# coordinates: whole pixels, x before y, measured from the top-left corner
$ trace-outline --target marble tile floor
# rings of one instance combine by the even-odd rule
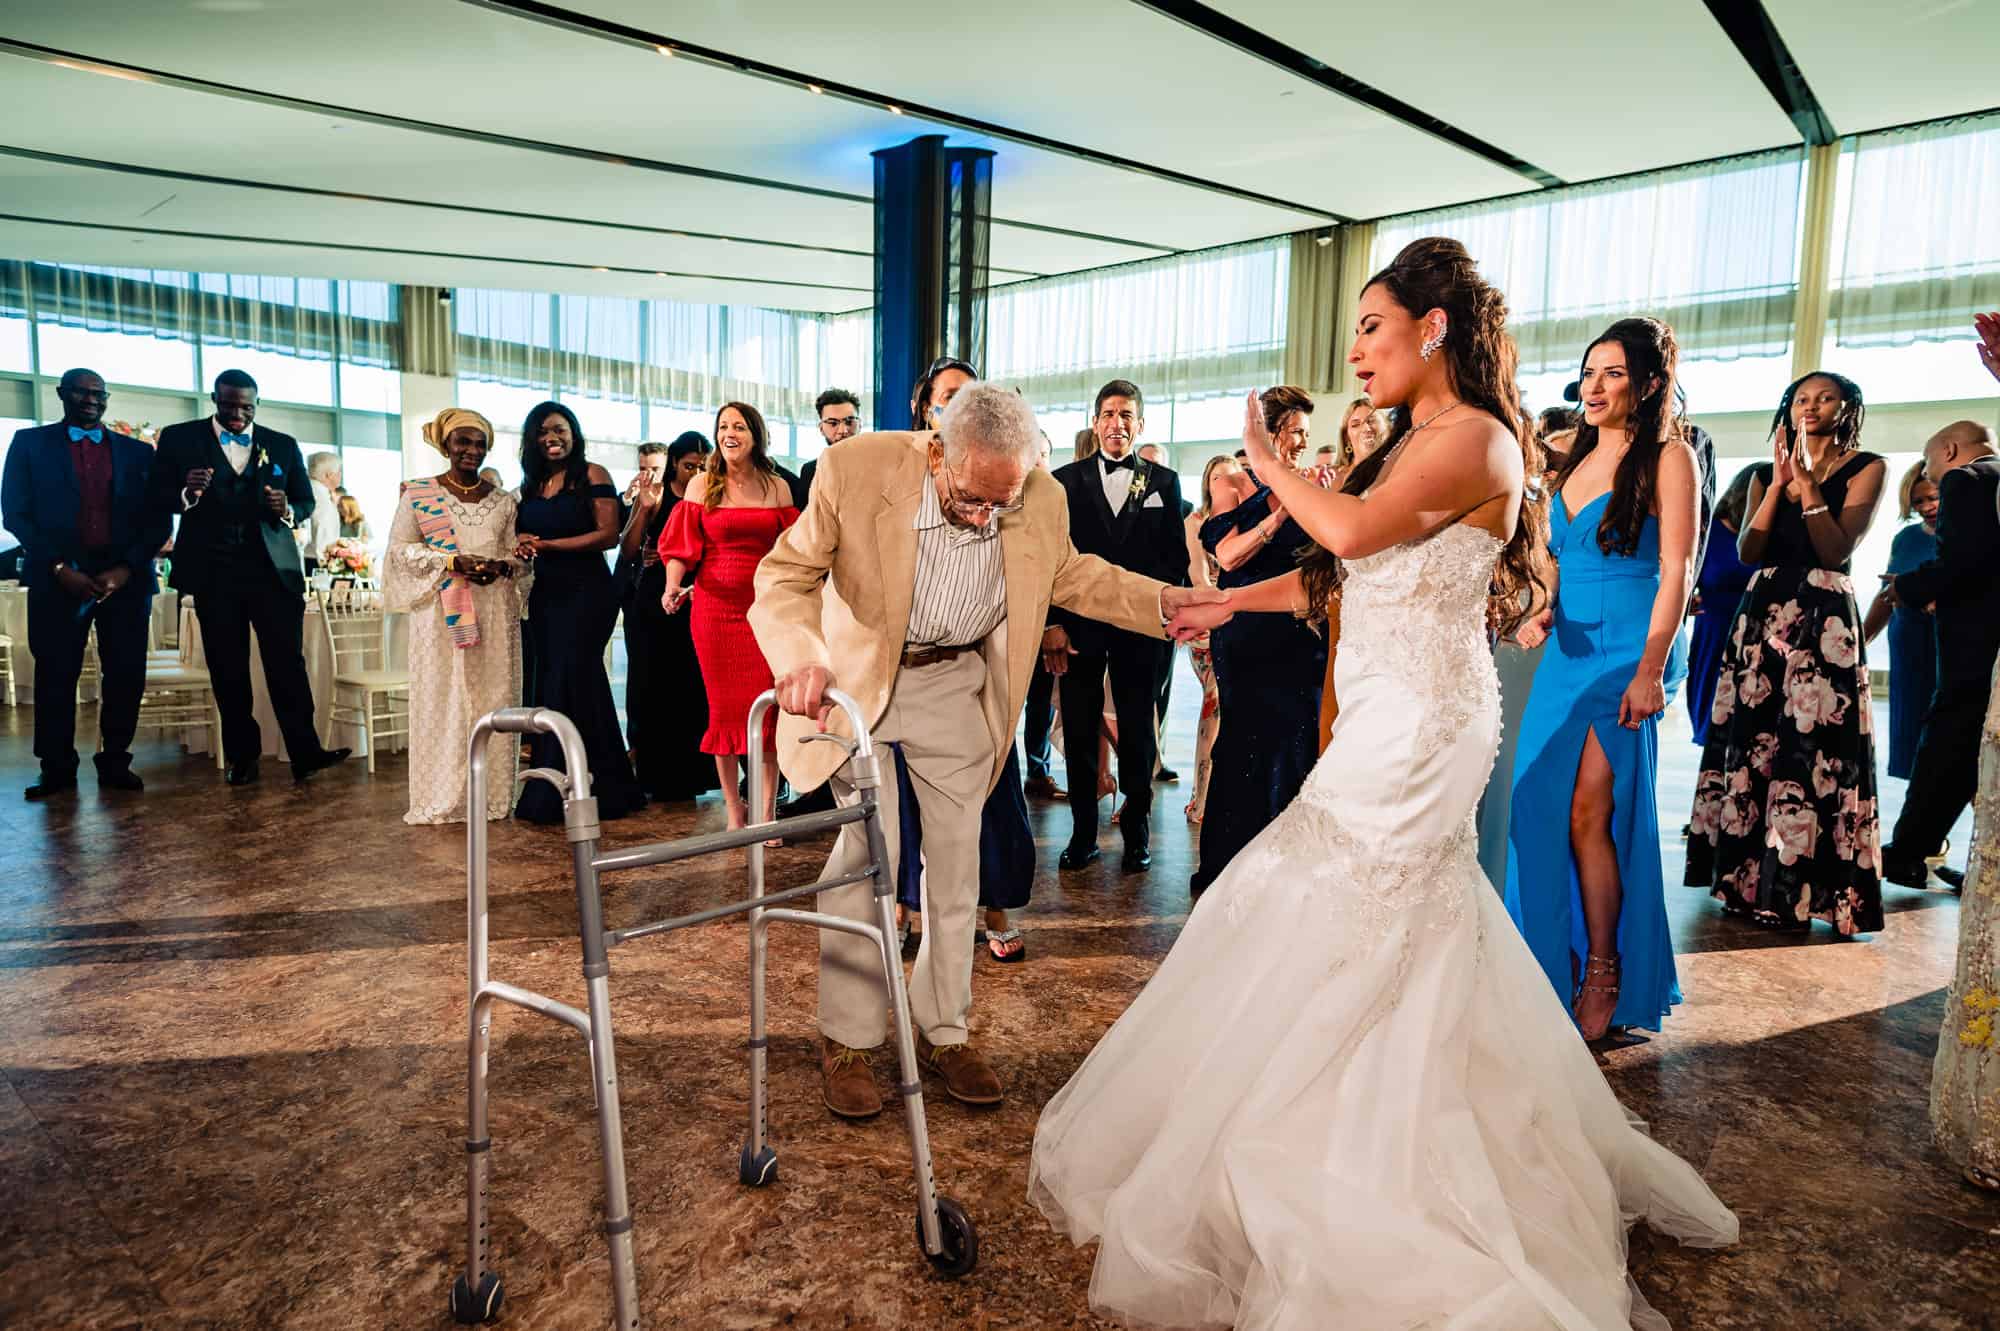
[[[463,829],[405,827],[400,758],[368,778],[356,763],[297,791],[275,763],[257,788],[228,790],[208,764],[153,743],[138,758],[151,789],[136,799],[94,790],[46,807],[19,801],[33,770],[24,707],[0,717],[0,1328],[438,1328],[463,1237]],[[1022,1195],[1035,1114],[1149,976],[1185,918],[1193,680],[1182,670],[1168,748],[1185,781],[1159,790],[1153,871],[1130,879],[1106,864],[1060,880],[1051,866],[1068,830],[1066,809],[1035,809],[1045,869],[1025,915],[1026,964],[977,963],[977,1032],[1011,1087],[1006,1106],[982,1113],[927,1096],[939,1181],[977,1220],[982,1261],[962,1283],[937,1280],[915,1250],[908,1151],[897,1118],[837,1125],[821,1110],[813,1062],[813,940],[797,932],[773,934],[773,1128],[782,1178],[764,1191],[734,1181],[745,1106],[745,944],[742,926],[723,924],[627,946],[614,953],[613,985],[642,1308],[650,1328],[1053,1328],[1106,1326],[1086,1309],[1090,1256],[1055,1236]],[[1721,920],[1702,894],[1669,888],[1687,1002],[1661,1035],[1608,1052],[1603,1062],[1619,1094],[1740,1211],[1743,1243],[1705,1254],[1635,1235],[1631,1264],[1649,1299],[1681,1329],[1968,1330],[2000,1326],[2000,1200],[1964,1187],[1929,1143],[1925,1094],[1955,940],[1956,898],[1889,887],[1890,926],[1867,942],[1766,935]],[[541,1017],[502,1008],[493,1053],[494,1245],[509,1297],[502,1325],[545,1331],[605,1327],[610,1314],[594,1124],[583,1042]],[[494,974],[575,1001],[581,993],[565,845],[553,829],[498,824],[492,833]],[[656,917],[739,891],[740,869],[715,863],[695,871],[629,875],[607,894],[613,923]],[[721,825],[714,800],[608,824],[608,844],[634,844]],[[1661,807],[1684,809],[1695,753],[1670,726]],[[824,851],[811,845],[772,853],[774,883],[808,881]],[[1663,834],[1671,883],[1681,867],[1676,816]]]

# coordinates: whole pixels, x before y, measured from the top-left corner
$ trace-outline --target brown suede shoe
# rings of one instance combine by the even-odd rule
[[[870,1068],[871,1051],[850,1048],[826,1038],[822,1056],[823,1102],[834,1115],[848,1119],[867,1119],[878,1115],[883,1107],[883,1099]]]
[[[1004,1101],[1004,1091],[997,1074],[983,1055],[968,1043],[938,1047],[933,1045],[920,1033],[915,1037],[920,1065],[937,1073],[943,1080],[948,1094],[956,1100],[969,1105],[986,1106],[996,1105]]]

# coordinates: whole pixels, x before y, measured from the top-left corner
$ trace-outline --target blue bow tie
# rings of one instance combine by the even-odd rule
[[[93,443],[102,443],[104,432],[101,426],[88,429],[71,425],[68,429],[68,436],[71,442],[77,442],[87,439]]]
[[[247,433],[240,434],[223,431],[220,434],[220,440],[225,446],[232,445],[248,448],[251,444],[251,435]]]

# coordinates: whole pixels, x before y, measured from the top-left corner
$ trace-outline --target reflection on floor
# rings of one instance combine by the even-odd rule
[[[24,707],[0,722],[0,1026],[0,1327],[440,1328],[463,1218],[463,831],[404,826],[401,758],[368,779],[356,764],[296,791],[276,764],[252,790],[225,789],[211,767],[159,745],[142,751],[143,798],[97,793],[44,808],[18,801],[32,773]],[[1052,864],[1069,826],[1064,808],[1036,809],[1044,871],[1025,915],[1026,964],[977,963],[977,1031],[1012,1089],[1006,1106],[983,1114],[929,1098],[940,1185],[966,1203],[983,1236],[979,1270],[957,1285],[935,1280],[915,1254],[908,1155],[896,1120],[838,1126],[821,1110],[813,1061],[813,941],[779,934],[774,951],[773,1126],[783,1177],[769,1191],[734,1182],[745,1105],[743,928],[723,924],[621,948],[612,974],[643,1310],[649,1327],[1097,1327],[1085,1304],[1090,1258],[1057,1238],[1022,1196],[1035,1113],[1154,970],[1184,918],[1190,854],[1185,785],[1162,789],[1151,874],[1121,878],[1114,861],[1058,879]],[[1924,1098],[1955,939],[1955,898],[1889,888],[1890,926],[1870,942],[1774,936],[1723,922],[1703,895],[1675,887],[1669,897],[1688,999],[1663,1036],[1612,1051],[1604,1062],[1617,1091],[1741,1213],[1742,1246],[1706,1255],[1637,1237],[1632,1265],[1649,1298],[1680,1328],[1991,1328],[2000,1299],[2000,1200],[1966,1189],[1929,1144]],[[609,1315],[599,1178],[584,1048],[567,1030],[510,1009],[496,1018],[494,1059],[494,1244],[509,1296],[504,1324],[543,1331],[604,1327]],[[562,997],[581,994],[565,846],[553,830],[503,824],[494,829],[494,974]],[[697,872],[632,876],[608,896],[613,924],[651,918],[735,891],[741,871],[717,864]],[[626,845],[720,825],[713,801],[610,824],[608,842]],[[1662,809],[1684,810],[1695,761],[1683,728],[1667,735]],[[1182,669],[1167,752],[1189,778],[1194,680]],[[780,882],[807,881],[824,853],[811,845],[773,854]],[[1675,815],[1663,838],[1675,882],[1681,854]]]

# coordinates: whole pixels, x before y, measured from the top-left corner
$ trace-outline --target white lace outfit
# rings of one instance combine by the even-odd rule
[[[409,738],[409,806],[405,822],[427,824],[465,821],[467,745],[474,722],[488,711],[520,704],[522,689],[521,618],[527,600],[531,566],[515,560],[515,577],[471,588],[481,641],[468,649],[453,646],[438,594],[451,554],[425,544],[409,502],[400,496],[384,562],[384,597],[388,610],[409,612],[409,666],[411,681],[411,734]],[[491,559],[511,559],[516,537],[516,497],[496,489],[471,506],[452,493],[444,495],[457,531],[458,554]],[[506,819],[512,806],[519,742],[512,736],[494,736],[487,749],[487,814],[490,819]]]
[[[1348,564],[1336,674],[1341,710],[1328,747],[1296,800],[1209,888],[1154,978],[1042,1113],[1029,1181],[1033,1199],[1075,1242],[1101,1241],[1089,1297],[1094,1308],[1144,1324],[1294,1331],[1409,1328],[1594,1331],[1665,1327],[1626,1276],[1626,1228],[1637,1218],[1689,1244],[1732,1244],[1738,1223],[1689,1166],[1657,1143],[1619,1105],[1478,865],[1473,814],[1497,747],[1500,698],[1483,615],[1499,543],[1489,533],[1461,525]]]

